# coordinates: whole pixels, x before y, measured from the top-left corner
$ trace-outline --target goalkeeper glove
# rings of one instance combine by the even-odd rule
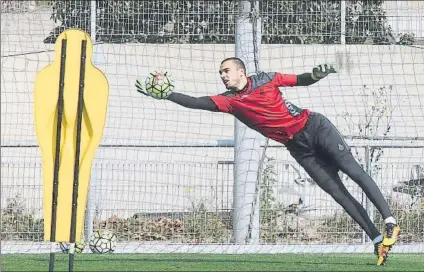
[[[166,95],[164,93],[160,92],[161,93],[153,92],[152,88],[146,88],[146,84],[145,81],[149,80],[148,79],[147,77],[143,83],[143,81],[139,79],[137,79],[135,85],[138,92],[146,96],[152,97],[159,100],[164,99],[165,99],[173,92],[169,91]]]
[[[146,96],[150,96],[145,90],[145,85],[143,81],[142,83],[140,79],[137,79],[135,84],[136,88],[137,91],[142,94]]]
[[[331,65],[323,64],[325,65],[319,65],[314,68],[313,69],[311,76],[312,76],[312,79],[317,80],[317,81],[324,78],[325,77],[329,74],[332,73],[336,73],[336,72],[335,68]]]

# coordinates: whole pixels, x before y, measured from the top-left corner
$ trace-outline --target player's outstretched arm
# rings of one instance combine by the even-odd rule
[[[322,79],[331,73],[337,73],[333,66],[325,64],[326,65],[320,65],[313,68],[312,73],[305,73],[297,75],[289,74],[276,73],[276,75],[273,80],[275,84],[279,87],[296,86],[308,86],[313,84]]]
[[[194,109],[198,109],[210,111],[218,111],[218,109],[216,105],[209,96],[198,97],[194,97],[179,93],[174,92],[170,95],[169,95],[167,99],[175,103],[185,107],[188,108]]]
[[[164,91],[152,90],[155,88],[146,88],[146,82],[138,79],[135,84],[137,91],[142,94],[146,96],[152,97],[156,99],[162,100],[166,99],[171,101],[184,107],[194,109],[198,109],[212,111],[218,111],[218,107],[212,100],[209,96],[198,97],[194,97],[187,95],[175,92],[172,91],[172,88],[168,88]]]
[[[185,107],[187,108],[204,110],[216,112],[218,109],[217,105],[215,104],[209,96],[198,97],[194,97],[187,95],[179,93],[174,92],[170,93],[167,97],[156,97],[141,89],[137,88],[138,92],[151,97],[162,100],[169,100],[175,103]]]

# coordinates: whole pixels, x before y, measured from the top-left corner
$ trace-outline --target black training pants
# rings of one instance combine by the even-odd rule
[[[367,234],[372,239],[376,238],[380,233],[370,219],[366,211],[360,203],[349,193],[338,175],[339,169],[346,174],[361,187],[371,201],[382,215],[385,218],[392,216],[391,212],[386,201],[378,187],[371,177],[366,173],[353,156],[349,147],[333,124],[324,116],[318,113],[311,113],[306,125],[300,132],[295,135],[293,139],[285,144],[290,153],[295,159],[305,170],[313,180],[339,204],[343,207],[346,212],[356,221]]]

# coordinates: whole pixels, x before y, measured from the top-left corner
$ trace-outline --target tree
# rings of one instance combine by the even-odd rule
[[[97,42],[118,43],[234,43],[238,5],[238,1],[223,0],[215,1],[201,1],[165,0],[147,1],[125,0],[121,1],[105,0],[96,2],[97,7],[96,22],[96,38]],[[260,16],[262,20],[262,42],[270,44],[340,44],[341,21],[340,0],[319,1],[301,0],[284,0],[280,1],[270,0],[259,1]],[[346,42],[352,44],[370,43],[377,44],[397,43],[408,44],[413,42],[414,37],[408,34],[398,41],[393,36],[392,29],[388,25],[381,1],[354,0],[346,2]],[[90,26],[91,5],[89,1],[57,1],[52,1],[53,12],[51,18],[57,25],[45,42],[52,44],[60,33],[69,28],[79,28],[89,32]]]

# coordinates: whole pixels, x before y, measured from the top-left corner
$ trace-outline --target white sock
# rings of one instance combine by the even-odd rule
[[[382,241],[383,241],[383,237],[381,234],[375,238],[372,242],[374,243],[372,244],[376,244]]]
[[[390,216],[392,217],[389,217],[384,220],[385,224],[392,223],[390,224],[395,224],[396,226],[397,223],[394,217]]]

